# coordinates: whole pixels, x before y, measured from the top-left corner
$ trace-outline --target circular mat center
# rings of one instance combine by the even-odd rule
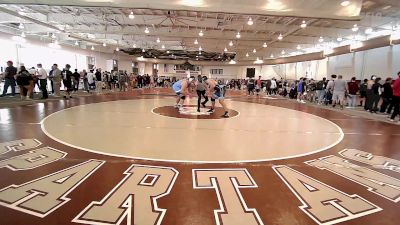
[[[173,106],[165,106],[157,107],[152,110],[154,114],[155,113],[164,116],[177,118],[194,119],[228,119],[223,117],[223,116],[225,112],[223,108],[221,107],[216,107],[214,111],[210,112],[210,108],[200,108],[198,112],[198,110],[197,106],[189,105],[184,105],[178,109]],[[230,108],[228,112],[229,114],[229,118],[231,118],[235,117],[239,115],[239,112],[235,110],[231,109]]]
[[[311,114],[279,107],[244,102],[226,101],[230,111],[231,119],[220,119],[224,112],[217,102],[218,109],[212,114],[208,115],[203,108],[198,116],[196,105],[198,99],[187,99],[184,105],[188,107],[180,111],[172,107],[176,99],[170,98],[161,99],[144,99],[104,102],[78,106],[57,112],[49,116],[42,121],[42,130],[51,138],[66,145],[83,150],[102,154],[132,158],[166,161],[193,162],[242,162],[263,161],[290,158],[307,155],[328,149],[340,142],[343,137],[343,132],[337,125],[323,118]],[[232,116],[240,111],[240,115]],[[206,119],[193,119],[197,117]]]

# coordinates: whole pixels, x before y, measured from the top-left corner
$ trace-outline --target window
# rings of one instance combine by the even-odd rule
[[[211,75],[222,75],[223,73],[223,69],[211,69],[210,72]]]

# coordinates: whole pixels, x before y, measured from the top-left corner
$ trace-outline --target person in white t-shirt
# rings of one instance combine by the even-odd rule
[[[277,93],[277,83],[274,77],[271,81],[270,87],[271,95],[276,95]]]
[[[40,99],[46,99],[48,98],[47,85],[47,81],[48,75],[45,69],[42,68],[42,64],[38,63],[40,64],[37,64],[38,69],[37,72],[39,81],[40,89],[42,93],[42,98]]]
[[[93,70],[90,70],[88,74],[87,75],[87,76],[89,87],[93,87],[95,82],[95,75]]]

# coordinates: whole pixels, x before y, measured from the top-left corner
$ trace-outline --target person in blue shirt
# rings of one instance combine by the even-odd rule
[[[182,79],[174,83],[172,87],[175,92],[177,96],[177,98],[176,103],[174,107],[176,108],[180,108],[183,104],[185,99],[186,99],[186,95],[189,95],[189,91],[188,89],[190,85],[194,80],[194,78],[192,75],[191,77]],[[179,103],[182,102],[182,104]]]

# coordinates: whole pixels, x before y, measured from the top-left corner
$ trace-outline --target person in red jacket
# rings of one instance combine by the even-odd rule
[[[393,85],[393,99],[394,111],[390,119],[390,121],[394,122],[394,119],[399,115],[400,109],[400,72],[398,72],[398,79],[396,79]]]

